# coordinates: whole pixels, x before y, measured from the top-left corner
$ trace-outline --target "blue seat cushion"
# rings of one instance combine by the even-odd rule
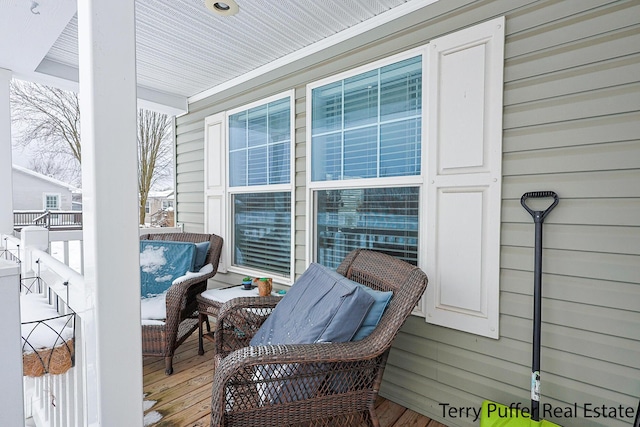
[[[161,294],[167,290],[176,278],[182,276],[188,271],[193,271],[196,253],[196,245],[189,242],[178,242],[158,240],[140,240],[140,247],[141,296],[144,298]]]

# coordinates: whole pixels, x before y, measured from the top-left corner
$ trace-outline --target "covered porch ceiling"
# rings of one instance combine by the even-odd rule
[[[186,113],[188,104],[253,77],[334,45],[356,35],[403,16],[429,4],[435,0],[236,0],[240,11],[234,16],[217,15],[206,8],[204,0],[136,0],[136,50],[138,97],[141,106],[174,115]],[[78,29],[76,11],[77,0],[3,0],[0,16],[0,68],[11,70],[16,78],[43,83],[67,89],[78,90]]]

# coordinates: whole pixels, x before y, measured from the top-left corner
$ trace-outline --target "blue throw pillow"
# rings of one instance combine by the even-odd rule
[[[358,284],[319,264],[312,263],[281,300],[250,342],[251,345],[287,344],[298,344],[320,342],[349,342],[361,324],[375,299]]]
[[[378,291],[370,288],[364,285],[360,285],[367,293],[373,297],[375,301],[369,310],[359,329],[356,332],[351,341],[358,341],[363,339],[369,335],[375,328],[378,324],[384,313],[393,295],[393,291]]]
[[[281,300],[250,342],[252,346],[262,345],[318,343],[323,342],[346,342],[351,340],[374,302],[374,298],[362,286],[319,264],[312,263]],[[310,367],[304,380],[288,380],[287,375],[294,375],[298,370],[298,364],[277,364],[256,367],[255,378],[259,381],[257,388],[262,402],[281,403],[304,399],[314,394],[325,378],[320,371],[316,377],[315,372],[318,368]]]
[[[209,240],[204,242],[199,243],[195,243],[196,251],[194,266],[192,271],[197,272],[204,266],[207,256],[208,251],[210,246]]]
[[[141,240],[140,245],[141,296],[144,298],[160,294],[166,291],[172,284],[173,280],[193,270],[196,252],[196,247],[193,243],[187,242],[178,242],[158,240]]]

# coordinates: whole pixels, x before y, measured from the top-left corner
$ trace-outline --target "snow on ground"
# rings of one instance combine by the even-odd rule
[[[152,411],[144,415],[144,426],[149,426],[158,422],[162,419],[162,415],[158,412],[156,411]]]
[[[144,397],[143,404],[143,411],[146,412],[144,416],[143,422],[145,427],[154,424],[158,422],[162,419],[162,415],[157,411],[148,411],[158,402],[151,400],[146,400],[147,393],[143,395],[143,399]]]

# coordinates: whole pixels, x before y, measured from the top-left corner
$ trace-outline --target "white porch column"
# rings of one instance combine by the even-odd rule
[[[143,423],[141,334],[140,323],[140,293],[137,171],[135,38],[134,1],[107,2],[96,0],[78,0],[79,77],[79,96],[81,104],[83,207],[86,301],[89,311],[82,314],[86,347],[87,425],[141,427]]]
[[[13,210],[12,169],[11,121],[10,96],[10,83],[12,76],[12,71],[0,68],[0,234],[11,234],[13,231]]]
[[[0,358],[0,426],[23,426],[25,422],[23,400],[23,381],[20,320],[19,281],[19,269],[15,263],[0,259],[0,300],[3,304],[3,308],[0,312],[0,321],[2,325],[0,329],[0,339],[3,349]]]

